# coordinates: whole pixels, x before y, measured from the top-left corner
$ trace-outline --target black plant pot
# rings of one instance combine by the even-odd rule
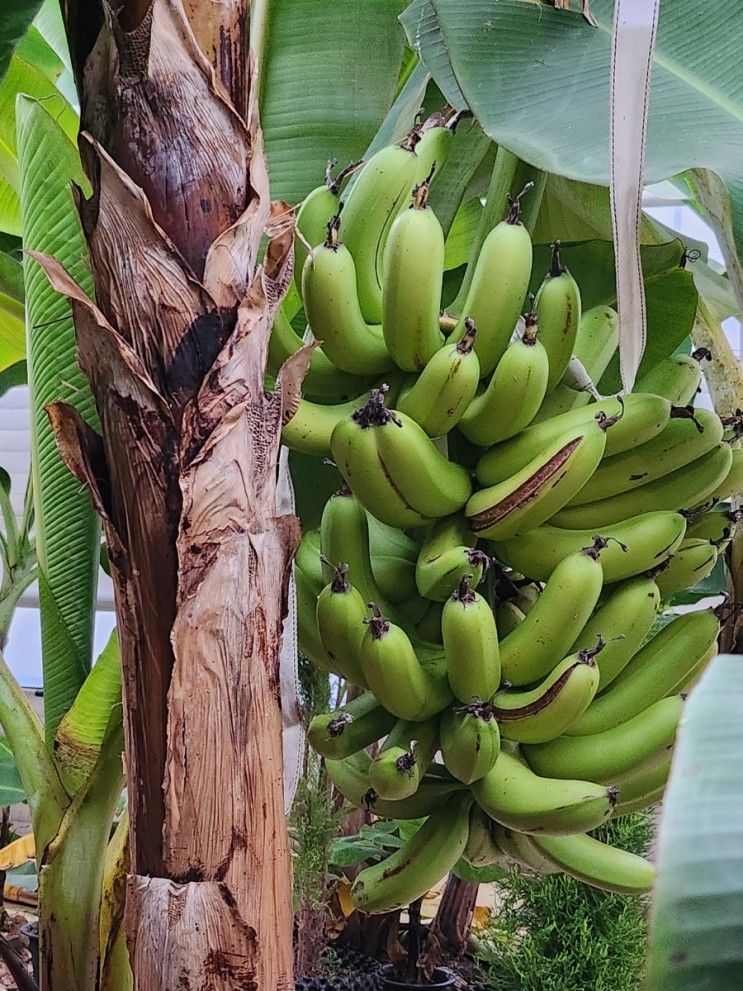
[[[440,989],[450,989],[455,987],[456,978],[451,972],[443,968],[436,968],[429,982],[423,985],[410,983],[404,980],[398,980],[393,977],[393,965],[388,965],[382,968],[382,991],[440,991]]]
[[[38,921],[32,921],[21,927],[21,932],[27,937],[29,944],[29,951],[31,955],[33,977],[38,985],[40,978],[39,951],[39,942]]]

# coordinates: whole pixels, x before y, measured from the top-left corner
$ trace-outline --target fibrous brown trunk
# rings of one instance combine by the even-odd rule
[[[430,976],[436,967],[445,962],[455,960],[462,956],[465,951],[475,909],[479,887],[478,883],[464,881],[450,873],[446,883],[437,912],[429,931],[420,965],[425,975]]]
[[[96,398],[103,434],[94,435],[69,406],[50,408],[61,451],[71,469],[88,485],[105,525],[114,582],[124,685],[127,779],[131,821],[131,871],[127,892],[126,927],[135,984],[140,991],[195,989],[281,991],[292,984],[290,859],[283,805],[278,657],[291,560],[298,540],[298,522],[276,510],[276,461],[281,421],[295,401],[308,356],[303,352],[283,372],[272,395],[262,385],[272,316],[291,278],[291,217],[285,207],[270,205],[248,57],[249,0],[127,0],[115,9],[103,0],[62,0],[81,97],[81,150],[93,195],[77,197],[95,280],[95,306],[53,259],[38,258],[54,286],[71,298],[81,364]],[[267,229],[271,238],[263,266],[256,264],[261,236]]]

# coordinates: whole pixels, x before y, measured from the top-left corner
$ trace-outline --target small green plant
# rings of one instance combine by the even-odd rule
[[[486,931],[480,937],[478,953],[482,985],[492,991],[635,991],[640,985],[646,937],[646,902],[641,899],[604,892],[587,886],[563,874],[531,877],[514,868],[498,885],[503,899]],[[616,818],[595,832],[597,836],[613,845],[638,854],[646,853],[653,839],[653,817],[645,813]]]

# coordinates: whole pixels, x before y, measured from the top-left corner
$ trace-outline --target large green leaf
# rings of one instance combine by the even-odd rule
[[[36,261],[26,260],[25,275],[30,388],[31,392],[34,490],[39,567],[46,740],[51,747],[57,726],[73,701],[91,665],[93,626],[101,527],[87,495],[66,468],[59,456],[45,410],[46,404],[63,399],[75,406],[90,422],[95,423],[94,405],[88,386],[76,362],[73,324],[69,303],[52,289]],[[71,181],[85,184],[76,148],[45,108],[35,101],[21,96],[18,100],[18,149],[21,177],[24,247],[55,256],[91,295],[94,288],[86,260],[86,248],[72,196]]]
[[[6,806],[25,801],[26,796],[21,781],[17,766],[9,747],[4,739],[0,737],[0,806]]]
[[[42,0],[5,0],[3,7],[0,11],[0,81],[7,70],[13,51],[25,34],[41,6]]]
[[[646,986],[649,991],[738,991],[743,985],[743,720],[739,717],[743,706],[743,664],[739,656],[722,655],[712,663],[688,702],[681,723],[671,776],[664,804],[658,843],[658,877],[651,920],[651,935]]]
[[[261,79],[261,115],[273,196],[296,203],[322,181],[326,162],[332,156],[344,164],[362,157],[395,98],[404,45],[404,35],[396,18],[404,5],[402,0],[359,0],[352,4],[340,4],[335,0],[266,0],[266,10],[259,47]]]
[[[21,265],[9,255],[0,251],[0,372],[23,359],[25,355],[25,336],[23,274]]]
[[[441,89],[457,105],[469,104],[488,135],[525,160],[545,170],[589,182],[608,184],[608,100],[613,0],[593,0],[591,7],[599,27],[592,30],[582,18],[527,0],[414,0],[402,17],[411,45],[417,49]],[[737,0],[717,0],[713,5],[691,0],[675,0],[661,4],[649,110],[646,176],[651,183],[703,165],[723,177],[732,201],[734,230],[739,254],[743,253],[743,75],[741,71],[740,40],[743,35],[743,5]]]

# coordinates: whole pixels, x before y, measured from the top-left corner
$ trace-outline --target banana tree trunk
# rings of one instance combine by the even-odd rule
[[[72,301],[80,363],[96,398],[102,433],[99,437],[64,403],[48,409],[62,453],[70,469],[86,484],[104,521],[114,582],[123,676],[131,861],[125,921],[135,987],[143,991],[195,988],[283,991],[292,981],[291,869],[283,803],[278,657],[291,560],[298,540],[298,522],[276,510],[276,460],[282,416],[295,399],[308,356],[302,355],[282,373],[273,395],[264,391],[263,376],[272,317],[291,277],[291,216],[283,205],[271,210],[248,56],[249,0],[126,0],[115,8],[99,0],[62,0],[81,103],[81,152],[93,195],[77,197],[95,281],[95,306],[55,260],[37,257],[53,285]],[[257,264],[260,239],[266,229],[271,237],[263,266]]]

